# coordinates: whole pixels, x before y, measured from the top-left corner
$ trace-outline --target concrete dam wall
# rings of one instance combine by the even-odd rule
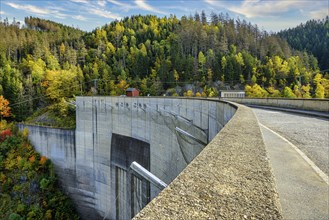
[[[135,161],[167,184],[171,183],[184,169],[205,147],[218,133],[232,117],[236,111],[236,106],[225,102],[199,99],[150,98],[106,97],[77,97],[76,102],[77,123],[74,141],[74,131],[28,126],[30,133],[30,139],[40,153],[50,158],[54,162],[60,179],[65,189],[74,201],[83,219],[129,219],[133,217],[147,204],[160,193],[161,189],[132,172],[129,165]]]

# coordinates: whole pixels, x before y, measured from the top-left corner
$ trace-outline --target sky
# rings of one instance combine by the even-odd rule
[[[184,15],[188,16],[204,10],[209,17],[211,12],[229,14],[231,18],[239,18],[258,25],[258,27],[269,32],[276,32],[285,29],[294,27],[311,19],[322,19],[329,15],[329,0],[230,0],[232,1],[224,0],[0,0],[0,15],[2,19],[8,18],[10,23],[14,18],[23,24],[24,18],[28,16],[38,17],[68,25],[80,28],[81,30],[90,31],[102,26],[115,20],[119,20],[128,16],[141,14],[142,15],[152,14],[160,17],[174,15],[180,18]]]

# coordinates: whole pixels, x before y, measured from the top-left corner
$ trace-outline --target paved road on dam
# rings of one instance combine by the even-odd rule
[[[273,170],[283,212],[284,219],[329,219],[329,185],[328,181],[329,167],[329,120],[321,118],[300,115],[271,110],[267,110],[252,108],[259,121],[271,166]]]

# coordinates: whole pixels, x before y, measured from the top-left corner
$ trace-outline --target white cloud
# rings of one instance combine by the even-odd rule
[[[104,10],[96,8],[92,8],[88,9],[88,12],[95,15],[106,18],[111,19],[115,19],[113,20],[117,19],[119,20],[122,18],[117,14],[113,13],[109,11]]]
[[[110,5],[114,7],[116,11],[127,12],[128,12],[132,9],[134,9],[134,6],[131,4],[123,3],[122,1],[112,0],[108,0],[106,1],[112,4]]]
[[[114,0],[106,0],[109,2],[115,5],[120,6],[126,7],[130,7],[132,5],[127,4]]]
[[[284,15],[286,13],[290,12],[299,11],[301,14],[303,10],[308,12],[317,11],[323,15],[325,10],[323,8],[328,9],[328,2],[320,0],[307,1],[307,0],[303,1],[297,0],[253,0],[235,1],[227,2],[229,1],[207,0],[203,0],[208,4],[214,7],[219,8],[224,8],[230,11],[244,16],[248,18],[265,17],[269,16],[270,17],[275,17]],[[308,13],[308,16],[316,17],[316,12],[312,13],[314,14]]]
[[[1,13],[2,15],[6,13],[4,11],[0,11],[0,15]]]
[[[70,10],[67,8],[65,8],[57,6],[49,5],[51,6],[47,6],[47,9],[51,11],[57,11],[55,12],[60,11],[64,12],[63,11],[69,12]]]
[[[260,0],[245,0],[243,1],[244,3],[242,4],[249,4],[258,3],[262,1]],[[276,0],[272,0],[272,1],[276,1]],[[279,0],[277,0],[277,1],[281,1]]]
[[[192,9],[187,7],[181,6],[174,6],[168,5],[170,6],[164,6],[161,8],[167,11],[181,11],[186,13],[193,12],[193,13],[198,10],[194,8]],[[176,13],[171,13],[174,14]]]
[[[217,8],[227,8],[233,4],[235,4],[233,3],[237,4],[235,3],[240,1],[230,1],[232,2],[226,1],[210,0],[204,0],[204,2],[206,2],[208,4]]]
[[[52,16],[53,16],[60,19],[64,19],[68,17],[68,15],[62,13],[58,13],[56,14],[52,14]]]
[[[309,17],[312,19],[322,19],[326,18],[326,15],[327,17],[329,13],[328,11],[329,9],[327,8],[323,8],[319,10],[310,11],[309,13]]]
[[[205,2],[211,5],[218,6],[218,2],[214,0],[204,0]]]
[[[290,10],[291,8],[296,6],[296,1],[269,1],[265,2],[245,0],[241,6],[233,6],[229,8],[230,11],[246,16],[247,18],[256,17],[269,16],[273,16],[284,13]]]
[[[45,15],[50,13],[50,11],[44,8],[40,8],[32,5],[19,5],[14,3],[8,2],[6,3],[4,3],[11,7],[16,9],[23,10],[30,13],[32,12],[33,13],[41,15]]]
[[[71,2],[80,3],[84,3],[84,4],[88,3],[88,0],[70,0]]]
[[[86,17],[79,15],[74,15],[76,16],[72,16],[72,18],[78,20],[82,21],[86,21],[88,19]]]
[[[9,2],[8,2],[4,4],[6,4],[11,7],[20,10],[22,10],[30,14],[32,13],[41,16],[52,16],[61,19],[65,19],[68,15],[61,12],[60,11],[58,7],[57,9],[43,8],[31,5],[21,5]],[[62,9],[61,9],[62,11],[64,10]]]
[[[167,13],[157,9],[152,6],[148,4],[143,0],[135,0],[135,3],[139,8],[144,10],[153,12],[161,14],[167,14]]]
[[[99,6],[104,7],[105,7],[106,3],[106,1],[104,0],[98,0],[97,3]]]
[[[320,7],[326,1],[313,1],[283,0],[269,1],[251,0],[245,0],[241,5],[237,6],[232,6],[228,7],[228,10],[243,15],[248,18],[256,17],[275,16],[281,15],[288,12],[296,10],[302,11],[304,9],[308,11],[313,8]]]

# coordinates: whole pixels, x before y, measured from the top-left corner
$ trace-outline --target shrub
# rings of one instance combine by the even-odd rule
[[[47,161],[47,157],[46,156],[42,156],[40,159],[40,160],[39,164],[43,166],[46,162]]]
[[[280,91],[276,89],[273,87],[268,87],[267,91],[268,91],[270,97],[281,97],[281,95]]]
[[[9,216],[8,220],[23,220],[23,219],[19,214],[15,213],[11,213]]]
[[[246,85],[245,88],[246,96],[252,98],[266,98],[268,96],[268,92],[264,89],[259,86],[258,84],[254,84],[253,86]]]
[[[32,164],[33,163],[35,162],[35,156],[34,155],[30,157],[29,160]]]
[[[291,88],[286,86],[282,92],[283,96],[283,97],[288,98],[296,98],[296,96],[291,89]]]
[[[26,207],[22,204],[18,204],[17,207],[17,212],[21,213],[24,212],[25,208]]]
[[[40,182],[40,188],[44,190],[47,189],[49,184],[50,184],[50,180],[49,180],[45,178],[43,178]]]
[[[3,130],[8,128],[8,125],[6,120],[1,120],[0,123],[0,130]]]
[[[45,214],[46,219],[52,219],[52,210],[47,210],[46,212],[46,216]]]
[[[4,141],[7,137],[11,137],[12,135],[12,133],[10,129],[6,129],[6,130],[1,131],[0,136],[0,141]]]
[[[186,91],[188,92],[184,92],[184,96],[189,97],[193,97],[194,95],[193,91],[191,90]]]
[[[28,128],[24,128],[22,132],[23,137],[26,138],[28,137],[29,132]]]

